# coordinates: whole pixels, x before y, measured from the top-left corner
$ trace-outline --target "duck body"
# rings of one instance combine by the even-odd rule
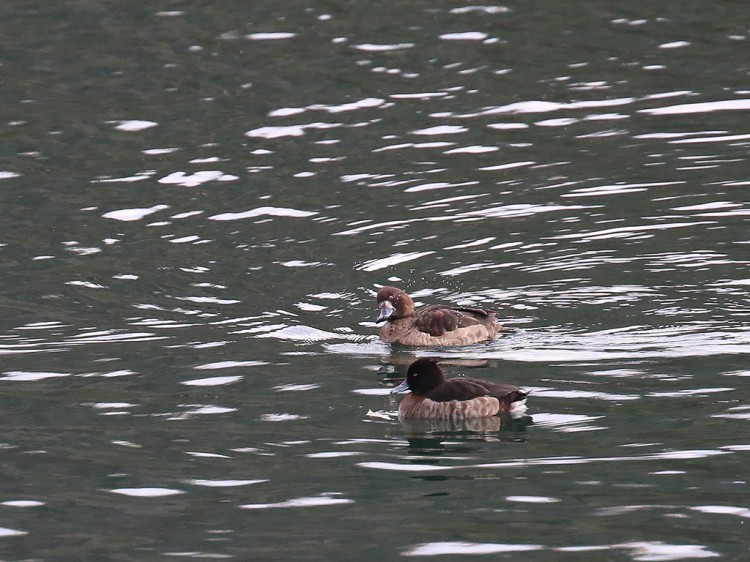
[[[379,290],[377,296],[379,315],[377,322],[384,322],[379,331],[380,339],[385,342],[411,346],[437,346],[466,345],[494,339],[503,327],[497,322],[495,312],[478,308],[455,308],[444,305],[431,305],[415,308],[413,300],[403,291],[397,288],[386,286]]]
[[[468,377],[459,377],[446,380],[436,361],[422,357],[409,366],[406,379],[391,391],[393,393],[411,391],[399,404],[399,416],[406,418],[429,419],[457,419],[486,417],[509,413],[524,406],[528,392],[516,386],[508,384],[500,384]]]

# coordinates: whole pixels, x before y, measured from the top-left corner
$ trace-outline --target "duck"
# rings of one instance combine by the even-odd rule
[[[399,404],[398,412],[400,417],[405,418],[450,420],[487,417],[520,412],[525,410],[525,403],[529,392],[514,385],[495,383],[479,379],[464,377],[446,378],[435,360],[430,358],[419,358],[409,366],[405,380],[391,390],[391,394],[411,391]]]
[[[455,308],[445,305],[435,304],[415,308],[412,298],[400,288],[385,286],[378,290],[376,301],[380,312],[375,324],[384,323],[379,330],[379,336],[382,341],[408,346],[448,346],[467,345],[492,340],[502,331],[511,331],[498,324],[495,311],[478,308]]]

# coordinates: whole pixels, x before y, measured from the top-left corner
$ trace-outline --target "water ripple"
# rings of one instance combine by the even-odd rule
[[[468,469],[497,469],[539,466],[558,466],[581,465],[616,462],[630,462],[704,459],[733,453],[726,450],[679,450],[628,456],[588,457],[575,456],[520,459],[514,459],[497,462],[460,465],[432,465],[423,463],[417,464],[412,464],[392,462],[370,461],[356,463],[359,467],[378,470],[402,472],[419,472],[448,471]]]

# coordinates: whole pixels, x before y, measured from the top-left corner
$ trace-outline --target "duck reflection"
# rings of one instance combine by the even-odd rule
[[[380,358],[380,366],[378,371],[382,378],[382,382],[389,386],[395,383],[399,383],[407,377],[408,368],[422,356],[406,350],[395,350],[389,355],[385,355]],[[498,364],[497,360],[479,359],[475,359],[460,357],[440,357],[439,361],[441,366],[464,368],[462,369],[496,368]]]
[[[527,441],[522,434],[528,426],[533,425],[533,418],[527,415],[515,418],[510,416],[497,416],[456,420],[414,419],[399,418],[408,444],[409,454],[434,464],[442,460],[449,461],[472,456],[487,443],[523,443]]]
[[[487,441],[492,440],[512,441],[523,440],[518,434],[524,432],[527,427],[533,424],[533,418],[527,414],[516,417],[509,415],[478,418],[450,419],[419,419],[398,417],[406,438],[411,441],[425,440],[430,442],[446,440],[468,441],[477,440]]]
[[[382,356],[380,360],[383,367],[392,367],[397,374],[400,374],[402,379],[405,378],[408,367],[421,357],[415,353],[405,350],[394,350],[391,354]],[[466,368],[485,368],[497,366],[497,361],[485,359],[474,359],[462,357],[440,357],[440,364],[446,366],[454,366]]]
[[[494,433],[499,432],[503,424],[501,418],[497,416],[479,418],[451,419],[421,419],[407,418],[399,416],[403,428],[407,435],[431,435],[445,437],[459,437],[463,435],[475,436],[477,434],[490,432]]]

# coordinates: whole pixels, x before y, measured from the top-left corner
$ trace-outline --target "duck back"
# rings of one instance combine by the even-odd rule
[[[461,329],[469,329],[475,327],[485,328],[487,335],[493,339],[497,333],[498,327],[494,312],[480,309],[458,308],[453,308],[442,305],[429,305],[417,309],[414,315],[414,325],[420,331],[428,334],[433,337],[439,337],[451,332]]]
[[[514,385],[506,384],[498,384],[483,380],[466,377],[458,377],[449,379],[428,393],[426,397],[437,402],[443,402],[453,400],[470,401],[479,397],[488,396],[498,400],[500,412],[509,412],[513,403],[526,399],[528,392]]]

